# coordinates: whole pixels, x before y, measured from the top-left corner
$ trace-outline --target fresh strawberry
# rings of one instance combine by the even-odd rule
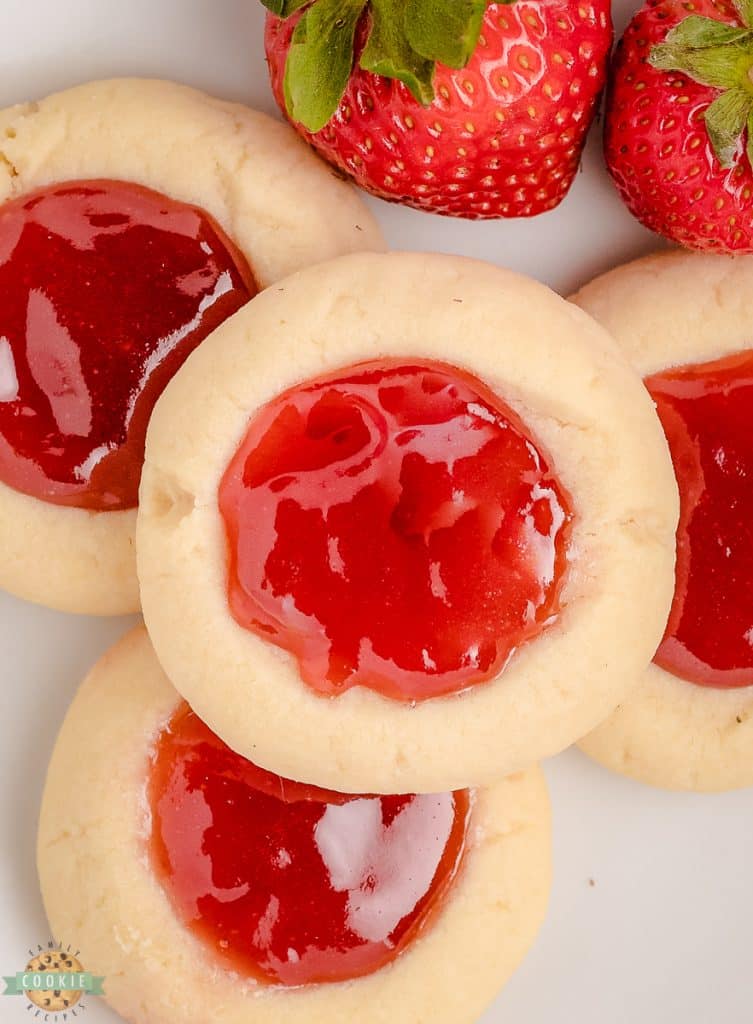
[[[607,110],[605,146],[608,166],[625,203],[637,218],[649,228],[685,246],[699,249],[753,254],[753,3],[745,0],[736,5],[722,0],[649,0],[632,21],[618,47]]]
[[[266,46],[275,98],[296,128],[325,158],[377,196],[433,212],[473,219],[537,215],[558,205],[571,187],[604,78],[612,36],[609,0],[520,0],[512,6],[480,0],[279,0],[262,0],[274,13],[267,20]]]

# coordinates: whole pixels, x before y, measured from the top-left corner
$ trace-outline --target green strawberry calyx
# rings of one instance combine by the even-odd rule
[[[434,101],[434,76],[437,62],[455,69],[465,68],[477,45],[489,0],[312,0],[260,0],[272,13],[284,19],[305,8],[294,30],[285,68],[284,92],[287,111],[292,120],[312,132],[322,130],[336,112],[345,92],[354,66],[356,31],[362,18],[366,18],[366,41],[358,59],[359,66],[366,71],[403,82],[420,105],[428,106]]]
[[[657,70],[681,72],[700,84],[722,90],[704,113],[705,124],[712,147],[722,167],[729,168],[734,165],[741,137],[747,127],[747,155],[753,167],[753,0],[734,0],[742,26],[735,26],[707,17],[694,15],[687,17],[669,32],[663,42],[654,46],[649,57],[649,63]]]

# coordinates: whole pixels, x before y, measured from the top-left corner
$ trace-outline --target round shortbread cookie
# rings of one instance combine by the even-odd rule
[[[0,111],[0,204],[46,185],[86,179],[111,179],[139,184],[208,212],[242,251],[260,288],[310,264],[352,251],[384,248],[376,223],[353,189],[335,178],[290,129],[246,107],[217,100],[187,87],[166,82],[124,79],[91,83],[30,103]],[[0,483],[0,586],[24,598],[66,611],[105,615],[136,611],[139,605],[134,546],[135,510],[103,513],[45,503]]]
[[[289,988],[262,984],[225,969],[207,945],[184,927],[152,869],[148,853],[149,811],[145,790],[154,740],[181,701],[157,662],[144,628],[137,628],[104,656],[83,684],[66,717],[49,768],[40,821],[38,859],[43,896],[52,930],[74,941],[88,970],[105,977],[105,999],[126,1019],[137,1024],[278,1024],[348,1024],[357,1019],[365,1024],[418,1024],[430,1020],[443,1024],[473,1022],[517,966],[532,943],[545,914],[550,883],[550,814],[544,777],[537,768],[475,793],[463,863],[442,906],[418,937],[388,966],[354,981]]]
[[[666,442],[646,390],[606,332],[583,313],[536,282],[476,261],[427,254],[365,254],[343,258],[295,275],[258,298],[193,354],[162,395],[150,425],[138,523],[138,563],[144,613],[156,651],[170,679],[197,712],[232,748],[277,773],[346,792],[432,792],[485,784],[563,749],[609,715],[648,664],[659,640],[672,595],[677,494]],[[218,503],[218,486],[254,412],[288,388],[368,359],[440,360],[475,375],[520,415],[571,497],[575,513],[559,618],[522,647],[496,678],[462,693],[408,704],[357,686],[336,697],[323,698],[302,682],[293,657],[237,624],[228,609],[226,540]]]
[[[592,281],[573,298],[610,331],[643,378],[673,367],[709,362],[750,349],[753,318],[753,260],[747,257],[731,257],[675,251],[651,255],[616,269]],[[653,785],[679,790],[720,791],[753,785],[753,687],[718,689],[688,683],[653,663],[636,678],[636,688],[614,713],[579,745],[590,756],[612,770]]]

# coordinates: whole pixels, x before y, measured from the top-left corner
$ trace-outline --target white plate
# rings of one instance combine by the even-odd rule
[[[548,765],[555,815],[555,883],[548,921],[531,955],[484,1019],[484,1024],[742,1024],[751,1020],[753,997],[753,794],[749,792],[710,797],[664,794],[610,775],[573,751]],[[274,112],[263,59],[263,10],[256,0],[0,0],[0,107],[85,80],[119,74],[175,78]],[[67,705],[87,667],[129,625],[126,620],[99,621],[61,616],[0,595],[0,673],[3,689],[0,729],[0,976],[23,968],[27,949],[48,936],[34,868],[36,814],[48,756]],[[626,214],[609,182],[594,138],[572,193],[557,211],[529,222],[459,223],[374,202],[393,247],[435,249],[484,258],[533,275],[566,293],[595,273],[651,249],[656,242]],[[11,1023],[31,1018],[19,999],[0,997],[0,1021]],[[111,1024],[118,1019],[98,999],[88,999],[88,1024]],[[617,0],[616,17],[620,31],[636,4]]]

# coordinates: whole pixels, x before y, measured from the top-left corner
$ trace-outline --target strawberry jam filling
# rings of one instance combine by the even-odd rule
[[[753,686],[753,353],[746,353],[705,364],[684,367],[653,376],[645,382],[656,404],[669,444],[680,491],[681,513],[677,536],[676,590],[665,636],[655,658],[656,663],[673,674],[698,685],[721,688]]]
[[[464,851],[471,801],[469,792],[414,796],[346,796],[290,782],[259,768],[229,749],[184,703],[158,738],[149,781],[152,864],[180,919],[232,969],[263,982],[293,986],[340,981],[372,973],[396,958],[428,924],[439,910],[458,871]]]
[[[295,654],[304,680],[317,692],[332,695],[361,684],[394,699],[413,701],[456,692],[497,675],[517,648],[538,634],[557,615],[571,520],[569,501],[519,417],[478,379],[446,364],[412,364],[385,361],[358,366],[286,392],[256,414],[220,485],[219,501],[229,544],[229,605],[237,623]]]
[[[0,205],[0,482],[46,502],[98,511],[136,507],[148,420],[157,398],[194,348],[223,321],[246,303],[258,291],[245,259],[208,214],[137,185],[112,181],[89,181],[50,186]]]

